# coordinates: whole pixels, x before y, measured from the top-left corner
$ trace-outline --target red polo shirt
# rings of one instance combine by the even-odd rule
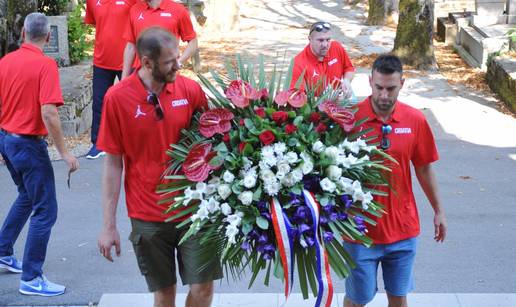
[[[385,136],[390,140],[390,147],[385,151],[400,163],[398,164],[389,163],[388,166],[392,168],[392,172],[385,173],[393,189],[383,188],[377,188],[389,193],[387,197],[375,196],[375,200],[384,205],[387,213],[379,219],[371,217],[378,222],[377,226],[368,226],[368,234],[376,244],[387,244],[414,237],[420,234],[420,227],[417,207],[413,193],[410,166],[410,162],[415,166],[423,166],[438,160],[438,153],[431,129],[422,112],[401,102],[397,101],[392,117],[386,124],[391,125],[393,131]],[[369,97],[358,104],[358,112],[354,115],[357,120],[367,117],[368,119],[359,129],[373,128],[373,131],[369,132],[366,137],[375,137],[368,143],[379,144],[382,136],[381,128],[383,123],[381,119],[374,114]]]
[[[168,215],[162,214],[168,205],[157,205],[161,197],[155,192],[158,184],[163,183],[162,176],[170,158],[165,154],[171,143],[178,143],[180,136],[180,131],[189,127],[191,118],[194,111],[207,106],[206,97],[199,84],[185,77],[178,75],[174,83],[167,84],[159,98],[164,114],[164,119],[159,121],[155,118],[154,107],[146,101],[147,92],[136,72],[109,89],[105,97],[97,148],[111,154],[122,155],[124,161],[126,202],[129,217],[147,221],[155,221],[162,222],[176,211]],[[166,197],[174,196],[169,193]]]
[[[95,26],[96,30],[95,37],[95,43],[93,64],[98,67],[111,70],[122,70],[123,60],[123,53],[126,43],[122,35],[126,26],[129,16],[129,10],[136,0],[87,0],[86,5],[86,13],[84,22]]]
[[[126,25],[125,32],[123,37],[128,42],[135,44],[140,33],[147,28],[154,26],[159,26],[171,32],[175,37],[184,41],[188,41],[193,40],[196,36],[190,17],[188,10],[183,5],[176,3],[171,0],[162,0],[159,6],[155,9],[149,6],[147,2],[143,1],[139,1],[131,8],[130,12],[129,21]],[[132,67],[138,67],[140,63],[137,55]]]
[[[315,56],[310,48],[308,44],[294,59],[293,75],[292,80],[291,87],[294,87],[304,70],[303,82],[299,88],[305,88],[306,84],[310,88],[316,85],[322,77],[324,81],[322,88],[321,86],[316,89],[316,95],[320,94],[322,90],[330,84],[336,89],[340,84],[340,79],[343,78],[346,72],[354,72],[355,70],[343,46],[338,41],[331,41],[327,55],[321,61]]]
[[[0,127],[6,131],[19,134],[36,135],[47,135],[47,130],[42,119],[41,112],[41,106],[45,104],[54,104],[58,106],[63,105],[63,100],[60,87],[58,70],[56,62],[51,58],[44,55],[41,49],[36,46],[25,43],[17,50],[6,55],[0,59]]]

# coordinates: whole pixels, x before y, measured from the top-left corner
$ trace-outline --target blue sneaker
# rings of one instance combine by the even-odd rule
[[[21,273],[22,271],[22,262],[18,261],[15,257],[11,255],[12,256],[6,256],[0,257],[0,268],[5,269],[11,272],[16,273]]]
[[[66,287],[49,281],[45,276],[37,277],[30,281],[25,281],[21,280],[20,285],[19,292],[25,295],[36,295],[48,297],[64,294]]]
[[[90,149],[87,154],[86,157],[88,159],[96,159],[100,157],[105,155],[105,152],[101,151],[97,149],[95,143]]]

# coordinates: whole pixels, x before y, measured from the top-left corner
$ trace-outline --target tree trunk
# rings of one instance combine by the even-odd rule
[[[369,7],[368,12],[368,19],[367,21],[369,25],[383,25],[385,24],[386,16],[386,5],[385,0],[369,0],[368,3]]]
[[[416,66],[421,69],[425,69],[435,65],[433,46],[432,42],[433,24],[433,0],[400,0],[399,7],[399,18],[394,45],[393,53],[400,57],[405,64]]]
[[[23,27],[23,23],[25,16],[37,10],[37,0],[0,0],[0,10],[5,9],[0,14],[0,57],[9,52],[16,50],[19,46],[21,42],[21,31]]]

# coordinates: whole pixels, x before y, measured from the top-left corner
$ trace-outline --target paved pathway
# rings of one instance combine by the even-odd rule
[[[515,307],[514,296],[509,293],[516,293],[516,236],[516,212],[514,208],[516,201],[516,119],[496,111],[489,96],[450,86],[439,73],[412,75],[407,81],[400,98],[425,112],[435,134],[442,160],[435,164],[442,196],[449,222],[449,236],[444,244],[435,244],[432,240],[432,213],[419,187],[414,190],[419,204],[422,227],[416,264],[416,293],[410,297],[415,307],[422,306],[470,307],[485,306]],[[54,163],[60,209],[58,222],[54,228],[45,265],[45,271],[49,278],[68,285],[67,294],[54,298],[25,297],[17,293],[19,276],[0,272],[0,306],[38,305],[73,306],[99,302],[104,293],[125,294],[146,292],[145,280],[139,275],[130,242],[126,240],[129,230],[123,196],[118,209],[118,224],[122,239],[122,256],[110,264],[98,255],[96,240],[101,224],[100,192],[101,160],[93,161],[81,159],[81,170],[72,176],[72,190],[66,188],[66,170],[63,161]],[[364,12],[350,7],[339,8],[341,1],[269,1],[244,1],[241,31],[224,35],[226,39],[238,41],[253,55],[261,51],[273,58],[276,50],[288,49],[292,53],[301,50],[306,43],[306,24],[321,18],[335,24],[337,37],[356,55],[391,50],[394,34],[393,29],[363,26]],[[243,294],[239,298],[248,297],[262,307],[278,300],[269,300],[270,293],[281,293],[283,285],[275,279],[268,288],[262,285],[259,278],[251,290],[247,289],[246,276],[243,281],[217,284],[215,291],[221,295],[214,302],[236,301],[232,295]],[[16,192],[5,167],[0,165],[0,217],[4,217],[9,206],[16,196]],[[368,68],[360,68],[353,84],[358,96],[367,96],[370,91],[367,84]],[[133,294],[116,298],[120,302],[131,301],[149,304],[149,295]],[[22,255],[25,231],[15,248],[17,254]],[[336,293],[344,292],[343,282],[335,279]],[[499,298],[504,305],[494,305],[492,298]],[[459,305],[446,305],[445,300],[450,299]],[[101,303],[106,304],[111,296],[105,295]],[[188,290],[180,285],[177,292],[184,293]],[[267,300],[260,299],[263,292],[266,296]]]

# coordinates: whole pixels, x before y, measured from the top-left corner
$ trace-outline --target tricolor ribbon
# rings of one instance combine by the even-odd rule
[[[313,221],[315,246],[316,252],[316,275],[318,283],[318,292],[315,307],[329,307],[332,301],[333,289],[328,258],[324,245],[324,240],[321,239],[318,232],[319,226],[320,207],[313,194],[306,190],[303,190],[305,201],[311,212]],[[292,228],[287,216],[283,211],[278,199],[274,198],[271,201],[271,216],[276,239],[277,237],[278,250],[283,268],[285,284],[285,297],[287,300],[292,290],[294,266],[294,252]]]
[[[294,267],[294,251],[292,229],[291,225],[286,215],[285,215],[279,202],[275,197],[271,201],[271,216],[275,234],[277,239],[278,251],[282,262],[285,284],[285,298],[288,298],[292,290],[294,273],[293,275]]]
[[[318,283],[318,292],[315,307],[319,307],[321,306],[328,307],[331,305],[333,293],[333,289],[328,258],[324,245],[324,241],[319,234],[319,226],[320,206],[312,193],[306,190],[303,190],[306,205],[308,206],[312,214],[315,244],[314,246],[316,250],[316,275]]]

